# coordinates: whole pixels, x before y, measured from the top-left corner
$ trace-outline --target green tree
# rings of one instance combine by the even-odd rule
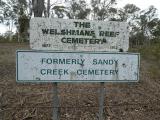
[[[56,5],[52,8],[51,8],[57,16],[59,18],[68,17],[70,19],[87,19],[87,15],[88,16],[90,12],[90,8],[88,8],[88,6],[85,0],[69,0],[64,3],[67,5]]]
[[[136,22],[139,16],[140,8],[139,9],[136,5],[132,4],[126,4],[123,8],[118,10],[118,13],[119,19],[117,20],[127,22],[129,26],[130,34],[130,40],[129,38],[130,42],[130,47],[131,47],[136,44],[136,45],[140,43],[137,42],[139,42],[139,38],[138,40],[137,37],[138,35],[140,39],[141,35],[140,37],[139,33],[137,34],[137,31],[139,31],[139,29]],[[136,33],[137,35],[135,36]]]
[[[153,37],[154,42],[160,42],[160,20],[157,18],[154,19],[148,24],[150,28],[151,27],[152,28],[151,33]]]
[[[116,0],[91,0],[91,5],[92,9],[91,7],[92,15],[92,19],[101,20],[109,19],[113,18],[113,17],[117,12],[116,8],[112,7],[116,4]]]
[[[90,10],[87,6],[87,4],[85,0],[81,0],[75,1],[77,0],[74,0],[70,1],[70,7],[68,7],[67,12],[66,10],[67,16],[69,19],[86,19],[90,12]]]
[[[157,10],[154,6],[150,6],[147,10],[142,10],[140,13],[140,14],[139,18],[137,22],[139,26],[139,33],[141,33],[143,39],[143,43],[147,44],[148,42],[150,45],[150,40],[152,36],[152,32],[154,28],[155,25],[153,24],[155,20],[156,16],[156,12]]]
[[[2,22],[7,25],[9,26],[9,31],[13,32],[12,31],[12,29],[15,25],[16,27],[17,25],[18,31],[20,34],[20,36],[22,32],[20,31],[27,25],[23,24],[18,24],[20,23],[20,19],[21,21],[24,17],[25,20],[28,20],[28,5],[26,1],[27,0],[2,0],[1,3],[1,10],[0,14],[1,18],[1,22]]]
[[[130,22],[137,18],[138,14],[139,10],[140,12],[140,7],[139,9],[136,5],[132,4],[126,4],[123,8],[118,10],[118,14],[120,22],[121,21]]]

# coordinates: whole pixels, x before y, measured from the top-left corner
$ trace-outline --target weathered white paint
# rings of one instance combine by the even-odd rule
[[[52,50],[73,51],[119,51],[121,48],[123,51],[127,51],[129,46],[129,32],[127,23],[123,22],[103,21],[96,21],[82,20],[78,20],[70,19],[70,20],[50,18],[32,18],[30,22],[30,46],[32,49],[39,50]],[[94,31],[95,35],[88,36],[82,35],[77,35],[77,32],[73,35],[54,35],[56,29],[58,33],[59,33],[64,30],[77,30],[82,31],[80,30]],[[64,43],[61,41],[63,37],[68,38],[81,38],[84,43],[85,39],[91,39],[91,43],[84,44],[80,43]],[[109,31],[109,35],[110,33],[111,35],[113,31],[116,35],[117,34],[115,37],[111,36],[105,36],[99,35],[100,31]],[[104,39],[106,43],[100,44],[93,44],[95,39]],[[42,29],[52,29],[51,34],[43,34]],[[79,26],[79,24],[73,22],[78,22],[90,24],[86,27],[82,26],[84,25]],[[88,41],[90,40],[85,40]]]
[[[17,51],[17,82],[137,82],[139,77],[139,57],[140,57],[138,53],[119,53],[97,52],[56,52],[36,51]],[[54,70],[54,75],[47,75],[45,74],[47,69],[57,69],[57,70],[61,69],[59,75],[56,70],[55,72]],[[95,64],[97,59],[98,61],[103,60],[110,60],[110,63],[100,64]],[[66,64],[54,62],[56,59],[66,60]],[[86,75],[86,71],[84,71],[84,75],[80,72],[84,70],[94,70],[94,74],[90,72],[90,73]],[[110,70],[114,70],[118,71],[117,74],[109,74]],[[67,70],[67,72],[62,72],[63,70]],[[75,63],[79,61],[79,63],[75,64]],[[104,70],[106,70],[106,73],[104,73]],[[52,59],[52,64],[51,62]]]

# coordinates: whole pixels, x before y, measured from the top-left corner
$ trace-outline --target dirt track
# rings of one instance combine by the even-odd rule
[[[0,43],[0,120],[51,120],[52,116],[52,84],[20,84],[16,83],[15,76],[16,72],[15,63],[15,51],[18,49],[29,49],[29,44],[12,44]],[[130,83],[125,83],[117,84],[119,83],[109,84],[105,84],[105,107],[104,112],[105,120],[160,120],[160,79],[152,79],[151,75],[148,71],[149,66],[147,62],[141,59],[141,65],[140,82],[132,84]],[[90,84],[64,84],[60,83],[62,84],[58,84],[60,101],[61,111],[61,120],[97,120],[98,112],[98,95],[99,85],[98,83]]]

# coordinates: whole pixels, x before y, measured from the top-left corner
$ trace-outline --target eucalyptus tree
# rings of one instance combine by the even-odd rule
[[[151,32],[154,38],[154,40],[158,41],[159,43],[160,41],[160,19],[156,18],[153,20],[151,20],[153,21],[149,23],[149,26],[153,26],[151,27],[153,28]]]
[[[140,8],[133,4],[126,4],[123,8],[119,9],[118,12],[119,21],[123,21],[128,23],[129,27],[130,35],[129,39],[130,37],[129,41],[130,39],[130,45],[132,48],[133,44],[137,44],[135,45],[139,44],[139,39],[137,39],[137,33],[139,33],[139,28],[137,24],[137,21],[139,17],[140,9]]]
[[[156,17],[156,10],[157,10],[154,6],[150,6],[149,8],[145,10],[141,10],[137,7],[134,5],[129,4],[131,5],[126,5],[124,8],[119,11],[120,19],[122,21],[127,21],[129,23],[130,29],[130,39],[131,43],[133,43],[137,45],[142,45],[146,43],[150,43],[150,41],[154,36],[154,32],[156,27],[158,23],[158,19]]]
[[[57,5],[59,4],[53,5],[55,6],[51,8],[52,10],[58,18],[63,18],[63,17],[71,19],[87,19],[87,18],[90,13],[90,9],[87,4],[85,0],[67,0],[65,1],[65,5],[63,4],[61,4]]]
[[[150,40],[152,37],[152,32],[155,26],[156,26],[155,22],[156,24],[156,16],[157,18],[156,13],[157,9],[153,6],[151,6],[146,10],[142,10],[140,13],[139,20],[137,22],[139,26],[140,32],[143,39],[144,44],[145,43],[149,43],[150,45]]]
[[[88,8],[88,6],[85,0],[79,0],[75,1],[77,0],[72,0],[71,2],[70,0],[70,5],[67,10],[66,13],[67,13],[67,17],[70,19],[86,19],[90,12],[90,8]]]
[[[136,23],[139,17],[140,8],[133,4],[126,4],[124,7],[119,9],[117,13],[118,15],[118,21],[120,21],[127,22],[130,28],[130,33],[131,35],[135,33],[137,30],[137,23]]]
[[[91,5],[92,9],[91,7],[92,15],[92,19],[99,20],[103,20],[108,19],[108,20],[114,17],[114,16],[117,12],[116,8],[114,8],[115,3],[116,5],[116,0],[91,0]]]
[[[29,23],[28,16],[28,5],[26,0],[1,0],[0,5],[1,9],[0,10],[1,22],[4,24],[9,26],[9,31],[13,32],[12,31],[12,28],[16,26],[19,29],[17,29],[19,34],[21,35],[25,33],[27,28],[28,28],[29,25],[27,24]]]
[[[122,21],[129,22],[137,18],[140,10],[141,9],[136,6],[137,5],[131,4],[126,4],[123,8],[119,9],[117,15],[118,13],[119,20]]]
[[[15,25],[19,24],[18,23],[18,18],[23,15],[26,14],[27,14],[27,4],[26,0],[1,0],[0,5],[1,8],[0,9],[1,22],[2,22],[7,25],[10,26],[10,30],[12,30],[13,23]]]
[[[149,26],[152,21],[156,18],[156,10],[157,10],[154,6],[150,6],[147,10],[142,10],[139,18],[139,22],[138,22],[142,32],[146,35],[148,34],[147,31],[153,28],[151,27],[153,26]]]

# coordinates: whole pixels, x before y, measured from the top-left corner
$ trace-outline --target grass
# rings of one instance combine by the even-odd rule
[[[22,84],[16,83],[15,76],[16,69],[15,68],[15,54],[16,50],[21,49],[29,49],[29,44],[9,43],[0,44],[0,100],[3,102],[0,102],[2,106],[0,114],[0,118],[7,120],[51,120],[52,116],[53,108],[53,86],[51,83],[43,84]],[[158,80],[150,79],[150,74],[148,74],[148,66],[146,70],[146,65],[152,66],[156,65],[157,67],[159,66],[153,62],[158,60],[158,56],[156,52],[158,48],[158,44],[154,44],[156,45],[150,46],[150,48],[154,47],[155,54],[144,47],[144,48],[132,50],[132,52],[140,52],[142,57],[141,62],[141,71],[140,80],[142,82],[127,84],[129,83],[117,84],[119,83],[113,84],[105,83],[105,103],[104,115],[106,116],[106,120],[133,120],[131,119],[140,120],[154,120],[160,118],[159,109],[160,111],[160,83]],[[58,85],[61,110],[60,113],[60,120],[97,120],[98,112],[98,102],[99,90],[100,86],[99,83],[72,84],[68,83],[62,83]],[[153,70],[152,73],[157,74]],[[153,69],[157,72],[154,66]],[[152,53],[146,53],[150,51]],[[150,59],[154,59],[151,62]]]
[[[156,42],[158,43],[154,43],[149,46],[144,46],[140,48],[135,49],[131,49],[130,51],[135,52],[139,52],[141,55],[141,59],[145,60],[147,65],[147,62],[150,66],[149,67],[149,71],[154,78],[159,78],[160,76],[160,69],[159,71],[160,67],[160,42]]]

